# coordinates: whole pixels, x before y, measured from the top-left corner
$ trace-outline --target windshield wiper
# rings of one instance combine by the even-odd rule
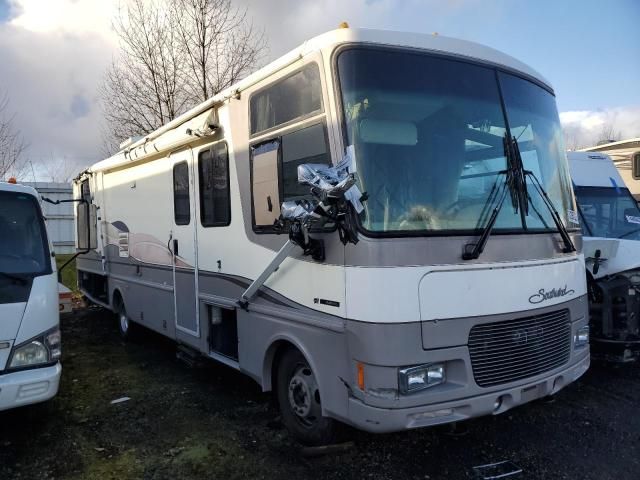
[[[496,204],[484,227],[477,243],[470,243],[465,245],[465,251],[463,252],[462,259],[467,260],[477,259],[483,251],[489,237],[509,191],[510,192],[508,170],[498,172],[499,175],[505,175],[504,181],[496,191],[497,180],[494,185],[481,212],[479,219],[480,224],[491,204]],[[497,203],[494,202],[497,197]]]
[[[477,259],[483,251],[497,219],[508,193],[510,193],[512,205],[515,213],[520,212],[523,226],[525,225],[524,220],[524,216],[528,214],[528,201],[529,197],[523,172],[522,160],[517,149],[517,144],[510,142],[506,132],[503,138],[504,153],[507,160],[507,169],[497,173],[505,175],[505,180],[500,188],[499,193],[495,193],[497,182],[494,185],[481,212],[479,219],[479,225],[486,214],[488,207],[493,204],[494,199],[500,197],[484,227],[477,243],[472,243],[465,245],[465,250],[462,256],[463,260],[468,260]]]
[[[22,285],[26,285],[28,282],[25,278],[16,274],[12,274],[5,272],[0,271],[0,276],[13,280],[22,284]]]
[[[522,168],[523,178],[529,177],[533,180],[532,184],[543,200],[543,202],[549,211],[554,222],[561,236],[565,246],[562,252],[566,253],[575,252],[576,248],[572,241],[566,228],[561,219],[559,214],[541,183],[533,172]],[[513,138],[514,153],[520,158],[519,162],[522,166],[522,162],[518,145],[517,140]]]

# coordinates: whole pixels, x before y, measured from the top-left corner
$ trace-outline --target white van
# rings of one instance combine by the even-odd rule
[[[583,229],[583,249],[586,260],[589,283],[591,338],[594,353],[612,360],[627,361],[640,357],[640,209],[611,158],[604,153],[578,152],[569,152],[568,157]]]
[[[57,393],[61,372],[61,339],[59,327],[58,285],[55,260],[47,234],[38,193],[33,188],[11,183],[0,182],[0,411],[19,406],[41,402],[50,399]]]

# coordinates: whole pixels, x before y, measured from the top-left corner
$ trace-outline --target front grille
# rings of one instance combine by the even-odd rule
[[[555,369],[568,361],[571,347],[571,323],[568,309],[525,318],[477,325],[472,328],[469,335],[468,345],[474,377],[477,384],[482,387],[499,385],[531,377]]]

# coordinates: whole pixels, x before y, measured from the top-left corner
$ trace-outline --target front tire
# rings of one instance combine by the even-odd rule
[[[287,429],[295,436],[297,440],[306,445],[324,445],[330,443],[334,438],[336,426],[335,420],[322,416],[321,399],[319,387],[315,375],[304,356],[298,350],[290,349],[284,353],[278,365],[277,378],[277,396],[283,422]]]

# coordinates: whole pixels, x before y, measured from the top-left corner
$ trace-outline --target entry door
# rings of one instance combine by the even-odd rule
[[[197,239],[196,225],[197,217],[195,197],[193,157],[190,148],[170,155],[172,169],[172,189],[174,209],[172,229],[170,233],[170,247],[172,255],[174,286],[175,316],[176,329],[194,336],[199,336],[199,317],[197,297],[198,288],[197,281],[197,253],[196,249]]]

